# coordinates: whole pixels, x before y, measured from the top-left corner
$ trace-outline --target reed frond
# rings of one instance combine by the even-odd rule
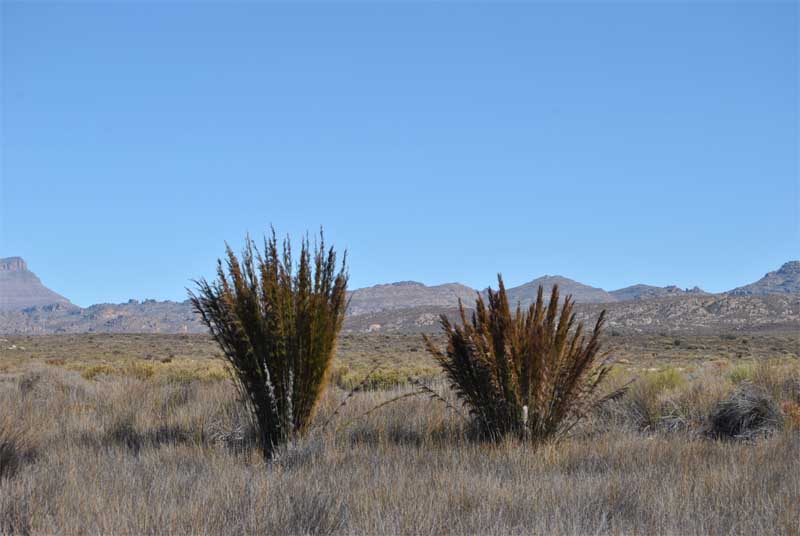
[[[445,349],[438,348],[430,338],[424,336],[426,348],[443,369],[457,395],[469,410],[478,428],[485,437],[497,439],[512,433],[535,440],[548,438],[573,425],[597,399],[594,395],[610,369],[604,365],[600,339],[605,319],[605,311],[600,314],[590,334],[585,333],[582,325],[577,324],[573,300],[569,295],[560,304],[558,287],[554,286],[549,300],[545,303],[543,287],[539,287],[536,301],[524,312],[518,305],[513,314],[502,279],[498,275],[498,291],[488,290],[486,300],[479,295],[471,319],[467,318],[463,304],[459,303],[461,325],[453,325],[444,314],[440,319],[447,341]]]
[[[337,337],[342,325],[347,304],[346,293],[348,277],[345,258],[337,268],[336,254],[333,248],[326,249],[322,232],[312,248],[307,237],[302,241],[296,267],[288,237],[280,249],[274,229],[265,239],[262,253],[249,236],[239,259],[226,243],[226,262],[218,261],[216,280],[210,283],[204,279],[197,281],[197,291],[189,291],[190,300],[232,366],[236,383],[243,398],[252,411],[265,457],[270,458],[275,448],[307,429],[328,379]]]

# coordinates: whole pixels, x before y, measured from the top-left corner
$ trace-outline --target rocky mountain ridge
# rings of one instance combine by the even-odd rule
[[[778,270],[769,272],[756,282],[736,288],[728,293],[735,296],[777,294],[791,294],[800,292],[800,261],[789,261],[781,266]]]
[[[642,284],[638,284],[609,292],[617,301],[624,301],[650,299],[689,294],[700,295],[709,294],[696,286],[690,289],[682,289],[674,285],[663,287]]]
[[[754,283],[723,294],[708,294],[698,288],[683,290],[673,286],[663,287],[636,285],[609,292],[560,276],[545,276],[507,290],[512,303],[518,302],[525,306],[535,299],[540,284],[548,293],[553,284],[559,284],[562,296],[572,293],[582,317],[588,318],[604,307],[609,312],[609,326],[637,331],[658,330],[738,329],[749,326],[800,326],[800,287],[795,276],[800,272],[800,262],[794,260]],[[28,288],[37,292],[11,294],[14,306],[0,309],[0,334],[30,334],[100,332],[192,333],[206,331],[188,302],[146,300],[142,302],[134,300],[121,304],[98,304],[82,309],[43,286],[20,257],[0,260],[0,284],[5,274],[26,274]],[[383,332],[436,329],[440,313],[454,315],[459,299],[468,307],[473,305],[479,291],[458,283],[429,286],[412,280],[354,290],[350,294],[350,306],[345,324],[346,332],[375,331]],[[25,296],[34,296],[33,303],[24,303]],[[3,302],[11,301],[2,293]]]
[[[601,304],[577,304],[575,308],[579,322],[594,322],[602,309],[607,311],[607,330],[626,333],[707,333],[771,329],[800,331],[800,294],[787,294],[756,296],[741,296],[702,294],[685,294],[660,298]],[[395,311],[385,311],[350,317],[345,320],[344,331],[354,333],[368,332],[391,333],[438,332],[440,315],[445,313],[452,321],[461,322],[457,308],[447,308],[436,310],[429,308],[412,308]]]

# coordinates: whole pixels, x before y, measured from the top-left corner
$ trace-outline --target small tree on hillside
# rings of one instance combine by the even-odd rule
[[[271,236],[265,240],[263,256],[249,236],[240,260],[226,244],[227,262],[218,261],[217,280],[211,283],[203,279],[197,282],[197,293],[189,292],[191,302],[232,366],[237,385],[251,410],[265,458],[272,457],[275,447],[304,432],[312,419],[318,400],[326,384],[338,334],[341,328],[347,303],[346,292],[348,277],[344,259],[337,272],[336,256],[333,247],[326,251],[322,234],[312,254],[308,239],[303,240],[295,273],[289,239],[284,240],[281,251],[273,229]]]
[[[512,315],[502,278],[498,275],[499,291],[488,290],[488,306],[480,295],[470,322],[460,302],[461,326],[453,326],[445,315],[441,315],[441,324],[447,339],[447,347],[442,351],[428,337],[424,336],[427,349],[443,368],[455,391],[469,409],[479,430],[484,436],[497,439],[511,433],[535,440],[542,440],[569,428],[593,402],[596,389],[608,372],[608,368],[600,364],[600,337],[606,311],[601,313],[591,334],[585,336],[582,325],[577,325],[571,297],[567,297],[560,308],[558,287],[554,285],[548,304],[543,300],[543,287],[539,287],[536,301],[524,313],[519,305]]]

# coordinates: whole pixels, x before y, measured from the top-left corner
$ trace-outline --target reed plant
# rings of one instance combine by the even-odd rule
[[[248,236],[240,259],[226,244],[227,262],[218,261],[216,281],[210,283],[203,279],[197,282],[197,293],[190,291],[190,300],[230,364],[243,399],[249,405],[265,458],[271,458],[276,447],[305,432],[314,414],[318,400],[328,380],[337,337],[343,322],[347,301],[346,292],[348,277],[345,259],[337,266],[337,255],[332,247],[326,250],[322,233],[312,249],[307,237],[302,241],[299,259],[295,267],[289,239],[284,240],[281,249],[273,229],[270,238],[265,238],[263,255]]]
[[[447,342],[444,351],[425,335],[426,347],[443,369],[454,390],[468,408],[481,435],[496,439],[511,434],[538,441],[569,430],[599,398],[594,395],[610,369],[603,363],[600,340],[606,311],[600,314],[591,333],[585,334],[582,324],[577,323],[572,300],[569,296],[559,305],[559,287],[553,286],[549,301],[545,303],[543,287],[539,287],[536,301],[524,312],[519,304],[513,314],[502,279],[498,276],[499,291],[488,290],[486,302],[479,294],[472,317],[468,319],[463,304],[459,303],[461,325],[453,325],[446,315],[441,315],[441,323]]]

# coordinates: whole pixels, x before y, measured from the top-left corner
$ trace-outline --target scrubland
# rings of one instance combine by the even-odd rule
[[[221,360],[205,337],[85,336],[4,339],[0,368],[0,533],[19,534],[240,534],[442,534],[798,534],[800,527],[800,367],[790,336],[747,336],[749,355],[720,355],[721,345],[744,346],[738,333],[734,338],[677,339],[672,336],[628,343],[606,386],[609,391],[636,378],[622,397],[605,403],[561,440],[534,445],[510,439],[496,444],[474,440],[463,413],[416,391],[407,376],[423,382],[454,406],[458,403],[414,338],[343,338],[332,384],[324,396],[309,435],[280,450],[274,460],[265,462],[253,439],[252,428]],[[779,424],[743,439],[714,439],[708,419],[718,404],[746,386],[760,391],[779,409]],[[341,403],[352,387],[377,365],[381,379]]]

